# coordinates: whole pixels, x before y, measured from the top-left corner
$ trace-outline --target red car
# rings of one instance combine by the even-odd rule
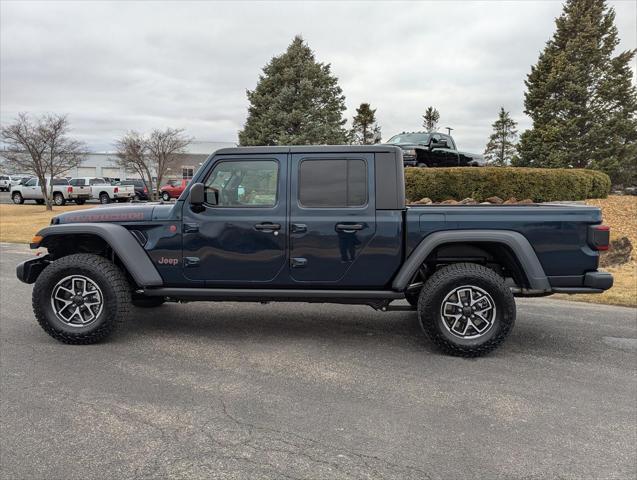
[[[185,179],[177,180],[169,180],[166,185],[162,186],[160,190],[161,194],[161,198],[165,201],[168,201],[172,198],[178,198],[187,186],[190,180]]]

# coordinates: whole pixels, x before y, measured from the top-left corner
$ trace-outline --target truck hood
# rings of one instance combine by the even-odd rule
[[[170,213],[175,205],[166,205],[158,203],[147,203],[142,205],[136,204],[128,204],[109,207],[98,207],[89,209],[66,212],[56,216],[52,220],[51,224],[88,223],[112,223],[145,222],[155,220],[164,220],[168,218]]]

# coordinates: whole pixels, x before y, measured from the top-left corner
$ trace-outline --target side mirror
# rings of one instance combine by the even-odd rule
[[[189,200],[191,205],[195,205],[199,206],[203,204],[205,200],[204,189],[204,183],[196,183],[191,186],[190,191],[190,195]]]

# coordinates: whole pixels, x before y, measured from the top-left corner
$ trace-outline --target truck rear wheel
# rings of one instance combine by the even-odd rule
[[[99,196],[100,203],[103,204],[107,204],[111,203],[111,200],[108,194],[106,193],[101,193]]]
[[[99,342],[113,333],[119,324],[127,318],[131,301],[130,285],[122,271],[110,261],[100,256],[91,254],[73,254],[55,261],[45,268],[36,281],[33,289],[32,302],[36,318],[41,327],[52,337],[62,342],[70,344],[90,344]]]
[[[62,206],[65,205],[66,201],[62,193],[56,192],[53,196],[53,203],[58,206]]]
[[[461,263],[443,267],[428,279],[421,292],[418,304],[418,314],[421,327],[424,332],[436,345],[449,354],[467,357],[475,357],[483,355],[495,349],[506,339],[515,322],[516,310],[514,298],[510,290],[505,284],[503,278],[490,269],[480,265],[468,263]]]

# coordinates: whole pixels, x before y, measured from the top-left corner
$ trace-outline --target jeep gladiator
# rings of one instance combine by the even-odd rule
[[[19,280],[33,284],[33,305],[36,319],[47,333],[60,341],[73,344],[94,343],[109,336],[127,317],[130,305],[155,308],[168,301],[324,302],[367,305],[382,311],[415,309],[422,330],[443,350],[454,355],[477,356],[494,349],[507,337],[516,317],[514,296],[541,296],[556,293],[598,293],[612,287],[612,275],[598,270],[599,251],[608,247],[609,233],[598,207],[553,205],[501,205],[405,206],[402,149],[390,145],[367,146],[249,147],[217,150],[203,165],[174,205],[153,204],[107,207],[63,213],[53,218],[50,226],[39,231],[30,243],[33,250],[45,246],[47,254],[25,261],[16,268]]]

